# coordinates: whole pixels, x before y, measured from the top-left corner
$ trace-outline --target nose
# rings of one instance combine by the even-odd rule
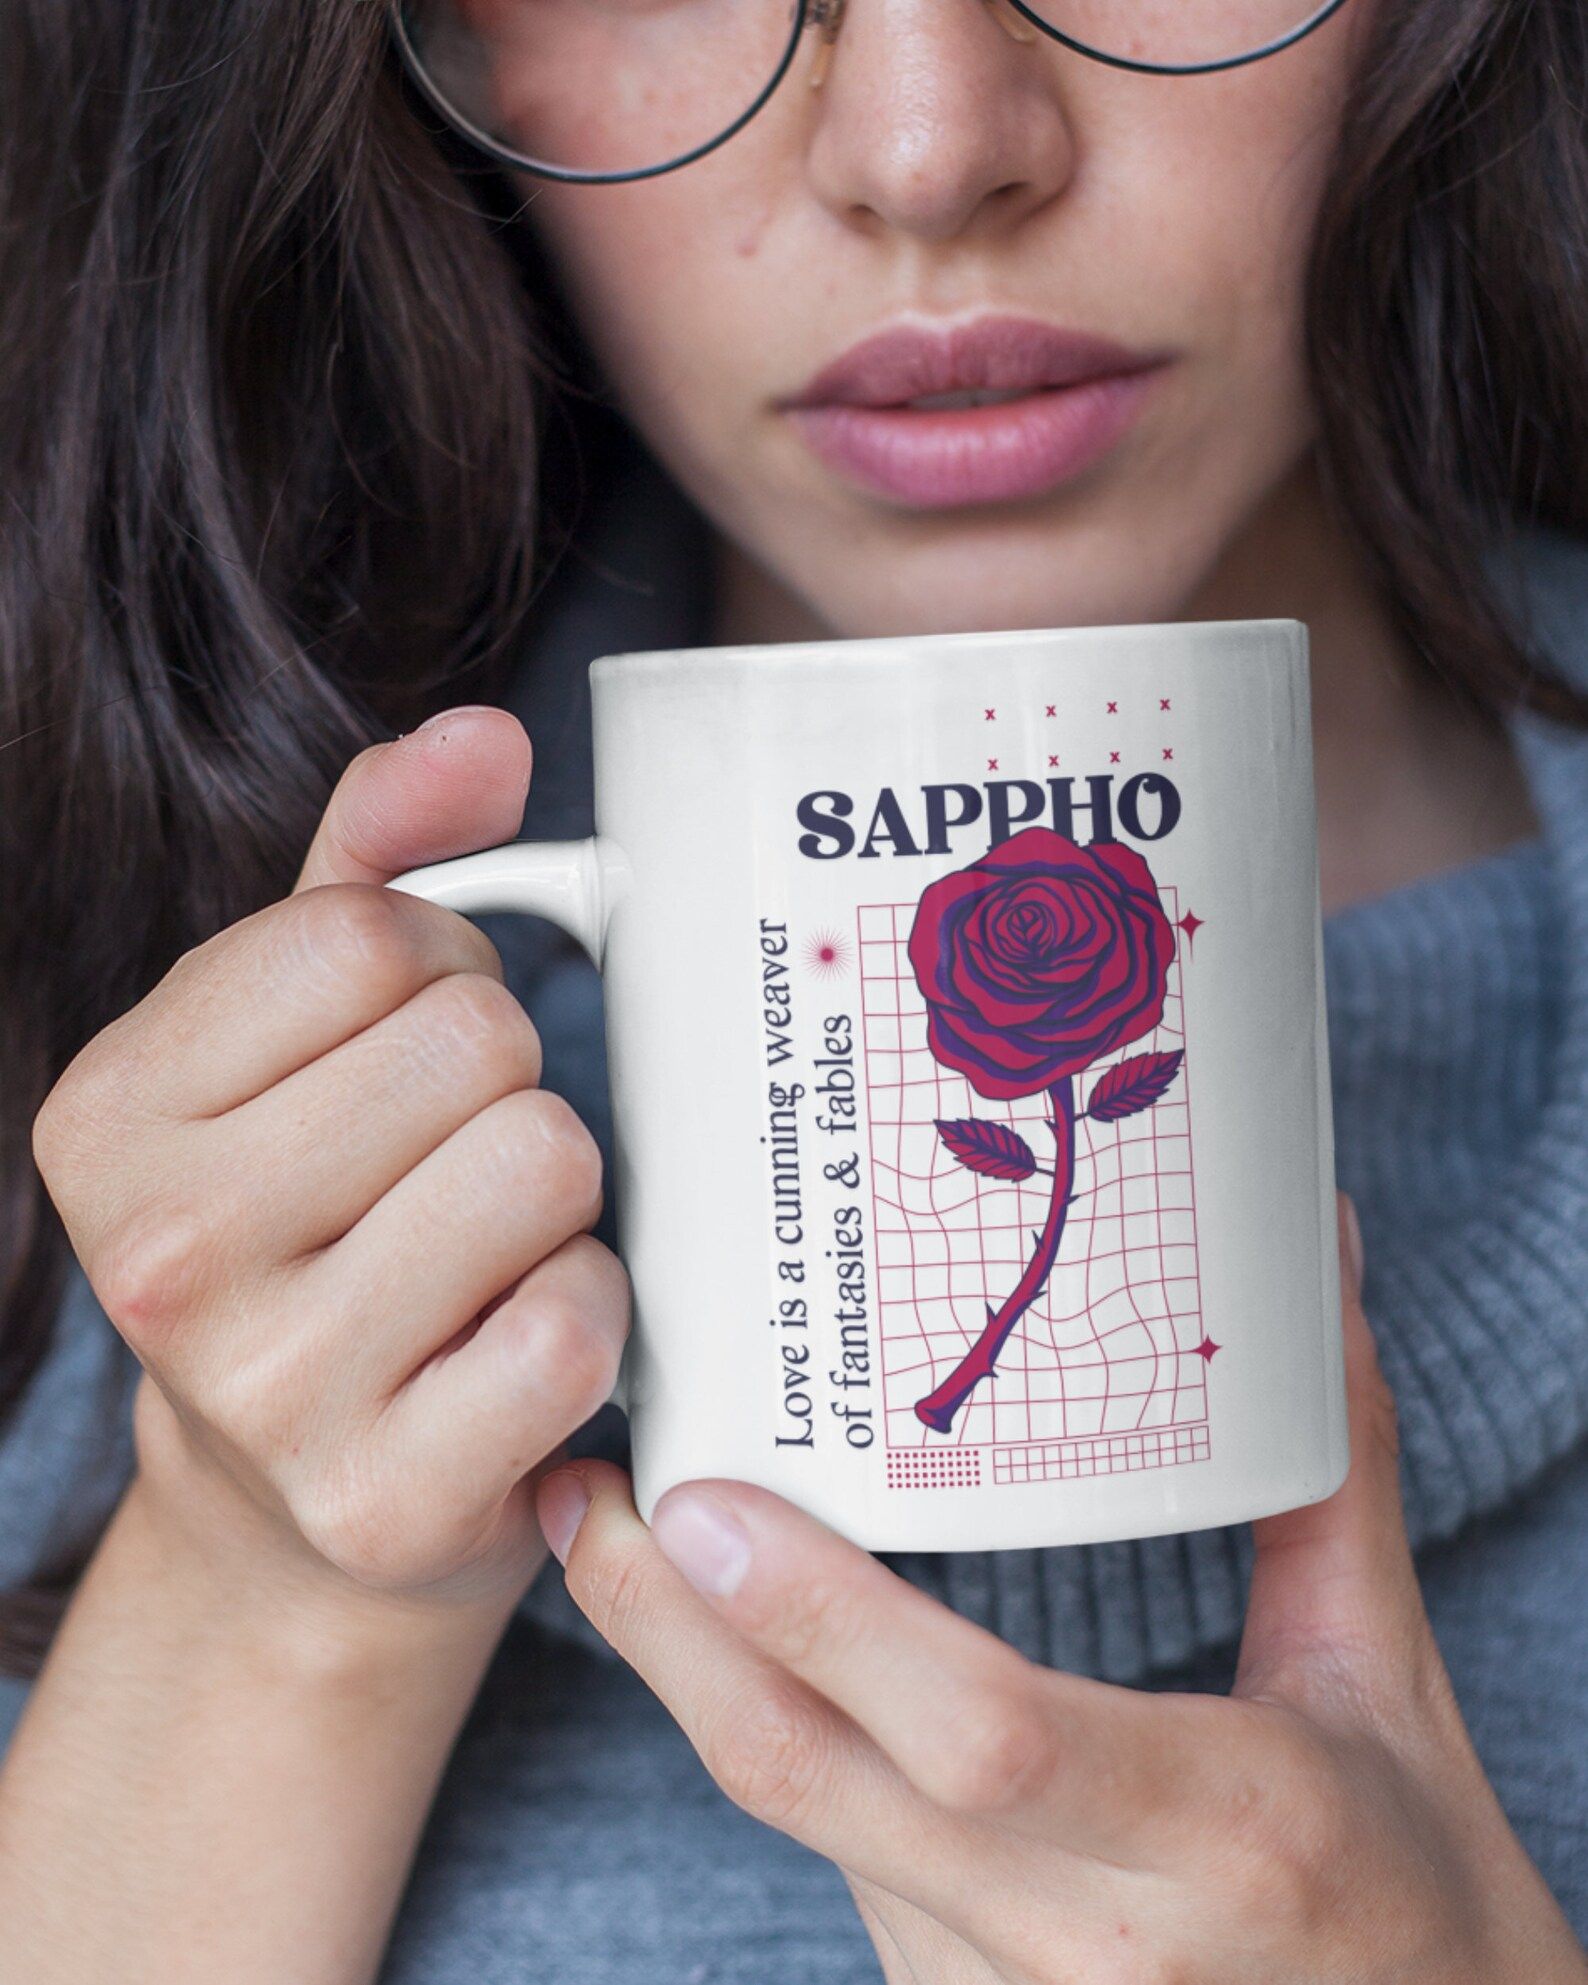
[[[789,81],[797,92],[814,82],[806,170],[816,196],[853,224],[886,228],[930,242],[945,242],[976,229],[1011,227],[1064,190],[1074,169],[1074,147],[1053,46],[1004,0],[845,0],[827,34],[841,34],[835,47],[818,40],[809,75],[797,67]]]

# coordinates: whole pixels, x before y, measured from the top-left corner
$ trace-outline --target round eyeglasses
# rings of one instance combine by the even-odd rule
[[[406,68],[422,93],[456,131],[496,162],[563,182],[610,183],[647,178],[677,169],[721,146],[760,110],[792,68],[807,30],[819,40],[808,80],[820,87],[848,0],[392,0],[392,31]],[[1198,75],[1242,66],[1289,48],[1341,10],[1343,0],[991,0],[980,0],[1014,39],[1030,41],[1045,36],[1074,52],[1117,68],[1164,76]]]

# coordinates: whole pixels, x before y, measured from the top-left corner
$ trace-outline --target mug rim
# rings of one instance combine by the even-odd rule
[[[923,647],[937,654],[994,644],[1017,649],[1041,645],[1115,645],[1123,636],[1130,646],[1174,644],[1200,646],[1238,634],[1249,636],[1264,632],[1280,636],[1291,653],[1307,650],[1308,625],[1299,619],[1279,616],[1266,618],[951,631],[933,634],[838,637],[784,643],[704,645],[686,648],[623,650],[598,656],[589,663],[590,679],[660,674],[677,675],[711,671],[774,670],[804,664],[819,656],[842,667],[877,661],[918,660]]]

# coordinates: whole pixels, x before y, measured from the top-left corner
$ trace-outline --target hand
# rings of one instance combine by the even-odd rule
[[[1350,1213],[1341,1231],[1353,1462],[1347,1482],[1329,1501],[1262,1521],[1237,1678],[1232,1696],[1136,1692],[1044,1669],[943,1607],[772,1494],[735,1482],[683,1485],[661,1498],[647,1532],[616,1469],[583,1461],[544,1478],[539,1511],[578,1604],[669,1705],[720,1785],[745,1809],[834,1860],[846,1872],[890,1985],[1176,1983],[1188,1985],[1583,1985],[1585,1956],[1508,1825],[1474,1755],[1424,1611],[1400,1509],[1392,1406],[1360,1307]]]
[[[294,894],[205,942],[75,1058],[46,1102],[35,1129],[36,1159],[92,1286],[146,1370],[136,1395],[137,1493],[183,1549],[198,1550],[218,1604],[244,1583],[393,1616],[473,1609],[500,1624],[543,1559],[531,1474],[609,1394],[628,1321],[627,1281],[617,1261],[587,1233],[601,1207],[600,1150],[566,1101],[539,1088],[541,1048],[486,939],[458,914],[379,886],[404,868],[508,838],[517,831],[529,774],[529,740],[504,712],[461,710],[355,759],[333,795]]]

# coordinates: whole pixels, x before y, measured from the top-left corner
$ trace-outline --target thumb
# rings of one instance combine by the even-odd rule
[[[465,706],[435,715],[409,735],[368,748],[352,760],[332,794],[293,892],[333,883],[383,884],[406,869],[510,840],[519,830],[530,777],[531,748],[523,726],[507,712],[486,706]]]
[[[1349,1473],[1339,1490],[1324,1501],[1257,1521],[1252,1527],[1256,1550],[1235,1693],[1297,1694],[1312,1677],[1337,1679],[1342,1668],[1360,1678],[1389,1671],[1399,1677],[1433,1644],[1405,1528],[1399,1481],[1395,1408],[1360,1301],[1360,1235],[1351,1201],[1338,1195],[1338,1221],[1350,1456]]]

